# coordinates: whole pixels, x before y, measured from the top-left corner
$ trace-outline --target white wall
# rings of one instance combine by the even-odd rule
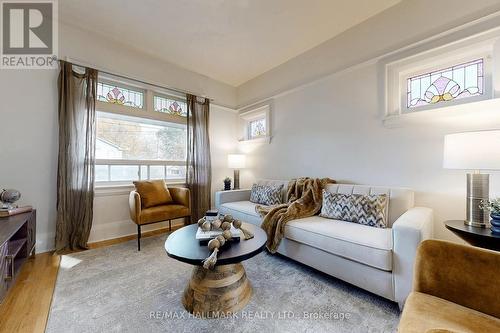
[[[242,148],[249,152],[250,169],[242,173],[243,185],[248,186],[257,178],[283,179],[303,176],[320,177],[331,177],[339,182],[404,187],[410,187],[416,191],[416,204],[433,208],[435,212],[435,233],[438,238],[455,239],[443,226],[444,219],[463,219],[465,215],[465,172],[442,169],[443,138],[445,134],[463,130],[474,129],[466,123],[454,122],[449,124],[429,125],[412,125],[390,129],[383,126],[378,108],[379,103],[378,88],[380,83],[377,65],[371,64],[340,73],[273,99],[272,128],[273,138],[270,144],[263,144]],[[492,193],[500,193],[500,173],[493,175],[491,187]]]
[[[214,193],[223,189],[223,180],[227,177],[233,178],[233,170],[227,167],[227,155],[231,153],[237,152],[238,147],[237,136],[237,127],[236,125],[238,117],[237,112],[234,110],[223,108],[216,106],[211,106],[210,127],[211,154],[212,168],[212,206],[214,206]]]
[[[19,205],[33,205],[37,210],[37,251],[44,251],[53,247],[55,232],[56,206],[57,148],[58,137],[57,116],[57,73],[52,70],[0,70],[0,188],[13,188],[19,190],[22,195]]]

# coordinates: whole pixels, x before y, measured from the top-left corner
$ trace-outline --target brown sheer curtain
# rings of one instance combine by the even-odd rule
[[[72,250],[86,248],[93,217],[95,145],[96,135],[96,118],[95,109],[97,90],[97,70],[86,68],[84,73],[75,72],[71,63],[60,61],[60,72],[58,80],[59,100],[59,147],[57,185],[57,211],[56,234],[56,250]]]
[[[211,162],[210,151],[209,128],[209,100],[200,98],[187,94],[188,118],[188,142],[186,183],[191,193],[192,211],[191,222],[197,222],[211,207]]]

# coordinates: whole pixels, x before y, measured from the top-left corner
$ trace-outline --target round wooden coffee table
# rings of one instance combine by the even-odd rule
[[[190,280],[184,291],[182,302],[187,311],[196,315],[206,317],[214,317],[229,313],[233,313],[242,309],[249,301],[252,293],[252,289],[241,261],[248,259],[258,254],[264,249],[267,239],[266,233],[259,227],[245,223],[244,228],[254,233],[254,238],[237,242],[229,242],[219,251],[216,266],[211,271],[203,268],[203,260],[211,254],[206,244],[202,246],[195,237],[198,225],[190,225],[177,230],[168,237],[165,243],[165,249],[168,255],[175,259],[195,266]]]

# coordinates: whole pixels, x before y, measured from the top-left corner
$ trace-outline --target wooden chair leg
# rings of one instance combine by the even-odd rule
[[[141,231],[141,225],[137,225],[137,230],[138,234],[137,235],[138,247],[138,251],[140,251],[140,247]]]

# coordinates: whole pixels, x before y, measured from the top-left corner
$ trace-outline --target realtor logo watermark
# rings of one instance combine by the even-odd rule
[[[1,1],[1,26],[2,30],[1,35],[1,55],[0,68],[5,69],[48,69],[57,68],[58,33],[57,26],[57,4],[56,0],[34,1],[14,1]]]

